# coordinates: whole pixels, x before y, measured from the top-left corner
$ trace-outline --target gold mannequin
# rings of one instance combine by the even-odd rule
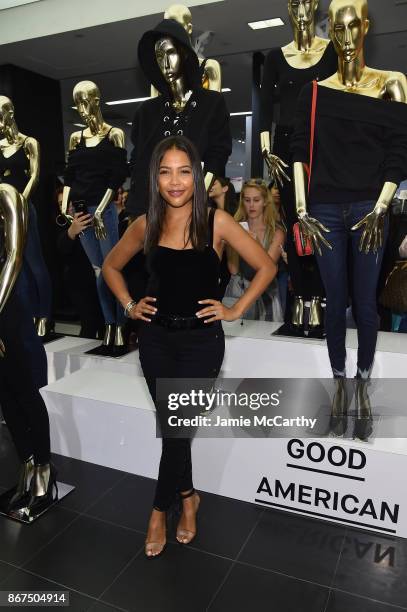
[[[87,126],[83,133],[83,136],[87,147],[93,147],[98,145],[105,137],[110,130],[109,138],[116,147],[125,148],[125,142],[124,132],[118,128],[113,128],[108,124],[104,122],[100,107],[100,91],[96,84],[90,81],[82,81],[77,84],[73,91],[73,99],[79,114],[82,120]],[[99,240],[106,239],[106,231],[103,220],[103,214],[112,200],[114,194],[112,188],[107,190],[94,214],[93,223],[96,236]],[[70,187],[66,186],[63,191],[62,208],[62,214],[66,215],[69,203]],[[78,131],[73,133],[70,138],[69,146],[69,150],[73,150],[80,141],[82,133]]]
[[[282,51],[287,62],[290,66],[296,69],[307,69],[317,64],[321,59],[329,43],[329,40],[323,39],[315,35],[315,19],[318,6],[320,0],[288,0],[288,11],[294,35],[294,40],[283,48]],[[261,149],[269,171],[269,173],[276,183],[282,185],[283,179],[291,181],[283,169],[288,167],[285,162],[271,152],[270,131],[265,131],[260,134]]]
[[[173,98],[172,105],[177,113],[182,112],[186,105],[190,97],[192,92],[187,90],[185,79],[183,74],[182,57],[177,46],[170,37],[163,37],[156,42],[155,47],[156,60],[163,75],[170,88]],[[210,189],[214,179],[213,173],[207,172],[205,175],[205,185],[207,190]]]
[[[320,83],[320,85],[346,92],[378,98],[383,98],[405,103],[407,99],[407,82],[403,73],[377,70],[365,66],[363,47],[365,38],[369,30],[368,7],[367,0],[333,0],[329,8],[330,35],[338,55],[338,72]],[[360,242],[360,251],[375,252],[383,243],[384,217],[398,187],[395,183],[386,182],[372,212],[351,229],[355,230],[365,226]],[[294,165],[294,175],[296,207],[302,233],[311,239],[317,251],[321,254],[321,242],[330,248],[331,246],[321,233],[330,231],[318,221],[308,216],[307,212],[306,179],[303,164],[297,161]]]
[[[38,182],[40,167],[40,151],[38,141],[19,132],[14,115],[14,107],[12,101],[8,98],[4,96],[0,96],[0,134],[3,138],[0,141],[0,147],[5,158],[7,158],[13,155],[22,146],[24,146],[24,151],[29,161],[30,167],[30,172],[27,184],[21,195],[27,200],[29,200]]]
[[[7,96],[0,96],[0,134],[3,138],[0,141],[0,148],[5,158],[8,158],[15,154],[21,147],[24,147],[24,151],[29,162],[29,173],[27,177],[27,183],[21,195],[28,201],[32,195],[38,183],[40,170],[40,149],[38,141],[32,137],[28,137],[19,131],[15,119],[14,107],[12,102]],[[46,335],[47,318],[39,318],[35,320],[38,335],[42,337]]]
[[[28,222],[28,209],[26,199],[13,187],[6,184],[0,184],[0,231],[4,231],[5,253],[6,259],[0,274],[0,314],[6,304],[20,271],[23,259],[23,254]],[[0,338],[0,357],[3,357],[6,348]]]
[[[167,8],[164,14],[164,19],[171,19],[176,21],[182,25],[191,38],[193,30],[192,18],[192,14],[187,6],[179,4],[175,4]],[[221,68],[219,63],[213,59],[207,59],[205,65],[203,80],[202,84],[204,88],[216,91],[221,92]],[[155,97],[159,94],[153,85],[151,88],[151,97]],[[202,57],[198,57],[200,65],[206,60]]]

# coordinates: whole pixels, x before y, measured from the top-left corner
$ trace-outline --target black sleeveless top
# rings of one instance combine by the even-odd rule
[[[174,249],[158,245],[146,254],[146,264],[149,277],[146,295],[157,298],[156,306],[160,315],[176,315],[186,317],[195,316],[196,312],[208,306],[197,303],[201,299],[219,299],[220,261],[218,255],[213,247],[213,232],[215,209],[210,209],[208,217],[208,241],[203,251],[199,251],[195,249]]]
[[[24,149],[24,145],[27,138],[26,138],[23,143],[15,153],[9,157],[5,157],[2,150],[0,153],[0,182],[12,185],[19,193],[23,192],[30,178],[30,163]]]
[[[88,206],[98,206],[108,189],[115,191],[121,186],[127,175],[127,159],[126,150],[116,146],[109,138],[111,128],[104,138],[95,146],[87,147],[82,132],[80,141],[73,150],[69,152],[64,178],[64,185],[71,187],[70,199],[73,203],[78,200],[84,200]]]

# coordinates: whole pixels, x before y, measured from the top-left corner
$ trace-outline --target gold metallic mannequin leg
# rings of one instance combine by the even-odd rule
[[[28,496],[29,492],[34,469],[34,463],[33,456],[30,456],[26,461],[22,463],[20,470],[19,478],[17,483],[16,490],[10,501],[8,509],[10,511],[17,508],[22,507],[28,502]]]
[[[354,431],[354,437],[367,442],[373,431],[373,420],[370,399],[368,393],[368,388],[369,380],[356,379],[355,402],[355,409],[356,415]]]
[[[294,298],[294,302],[292,320],[292,324],[297,327],[303,326],[304,320],[304,302],[303,297],[299,296]]]
[[[333,434],[337,436],[343,436],[347,429],[348,399],[346,384],[346,378],[336,378],[334,381],[336,389],[331,410],[330,429]]]
[[[44,317],[42,318],[38,318],[36,321],[36,327],[38,336],[42,338],[46,336],[48,319]]]
[[[115,325],[113,324],[106,324],[105,327],[105,333],[103,341],[103,346],[109,346],[113,345],[115,336]]]
[[[34,465],[31,487],[31,498],[26,509],[27,514],[34,518],[45,510],[58,499],[58,489],[56,481],[56,469],[49,463],[45,464],[39,465]]]
[[[116,347],[124,347],[125,344],[123,334],[123,327],[117,324],[115,332],[114,345]]]
[[[321,298],[317,297],[313,297],[311,301],[310,307],[309,320],[308,324],[310,328],[314,327],[318,327],[322,325],[322,315]]]

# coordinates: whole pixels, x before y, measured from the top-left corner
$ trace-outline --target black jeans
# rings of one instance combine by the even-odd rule
[[[0,316],[0,337],[4,342],[6,349],[5,357],[0,359],[0,402],[5,419],[21,460],[24,461],[33,454],[36,464],[48,463],[50,458],[50,438],[48,413],[44,402],[39,391],[38,373],[33,366],[33,359],[37,356],[42,360],[44,350],[41,342],[36,333],[31,315],[25,303],[21,301],[18,291],[14,290]],[[27,350],[27,345],[31,346],[31,351]]]
[[[375,202],[366,201],[346,204],[310,204],[310,214],[317,219],[331,231],[324,235],[333,247],[332,251],[322,246],[322,256],[318,256],[318,262],[327,295],[326,326],[327,340],[330,360],[334,376],[346,376],[345,362],[346,358],[346,312],[348,301],[348,257],[351,257],[352,285],[350,292],[352,299],[352,308],[358,332],[358,376],[367,378],[370,374],[373,364],[376,347],[378,327],[377,298],[376,294],[384,250],[384,246],[375,254],[371,252],[367,254],[358,250],[363,228],[356,231],[350,231],[353,226],[374,209]],[[387,238],[387,218],[385,236]]]
[[[156,407],[159,420],[165,416],[156,395],[156,381],[161,378],[198,378],[215,380],[218,375],[223,361],[225,345],[222,324],[217,322],[209,327],[192,330],[170,330],[153,323],[142,323],[139,334],[139,353],[141,366],[151,395]],[[168,510],[178,491],[186,492],[193,488],[190,438],[173,438],[163,437],[161,459],[154,503],[154,508],[163,511]]]

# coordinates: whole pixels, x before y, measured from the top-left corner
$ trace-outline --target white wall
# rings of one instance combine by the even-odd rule
[[[172,2],[168,0],[114,0],[41,0],[41,1],[12,8],[1,11],[0,24],[0,45],[5,44],[100,25],[164,12]],[[210,4],[224,0],[187,0],[188,7]]]

